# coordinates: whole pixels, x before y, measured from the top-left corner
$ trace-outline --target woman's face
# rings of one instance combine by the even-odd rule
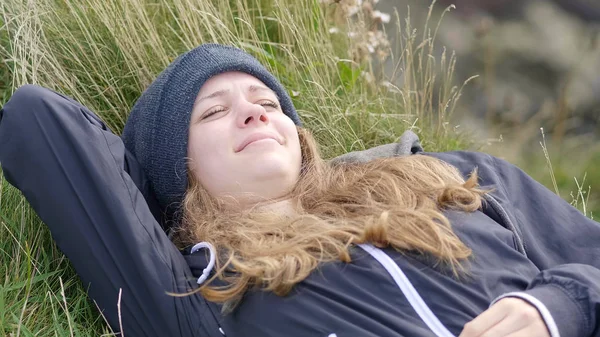
[[[189,167],[193,175],[213,197],[222,197],[226,202],[229,195],[242,204],[250,204],[279,198],[290,192],[298,180],[301,163],[301,152],[297,130],[293,121],[282,112],[276,94],[255,77],[241,72],[227,72],[212,77],[201,88],[197,96],[191,116],[188,147]]]

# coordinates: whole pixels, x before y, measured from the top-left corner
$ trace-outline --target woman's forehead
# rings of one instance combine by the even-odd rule
[[[203,84],[200,90],[200,93],[204,93],[205,91],[218,89],[219,86],[225,87],[229,87],[233,85],[233,84],[250,86],[251,85],[267,87],[264,83],[257,78],[249,74],[242,72],[232,71],[223,73],[213,76]]]

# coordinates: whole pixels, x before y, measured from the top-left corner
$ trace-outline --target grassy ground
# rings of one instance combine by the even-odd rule
[[[246,49],[264,63],[287,87],[307,127],[313,130],[327,157],[394,141],[408,128],[418,131],[427,149],[433,152],[471,147],[468,135],[458,134],[449,122],[455,102],[460,96],[460,87],[453,86],[452,72],[455,60],[448,55],[432,55],[436,23],[413,29],[401,14],[395,18],[401,32],[397,50],[387,50],[384,41],[372,42],[378,24],[367,8],[360,8],[357,15],[348,18],[349,7],[316,0],[276,0],[260,1],[260,7],[248,0],[210,2],[187,0],[75,0],[67,2],[56,0],[4,0],[0,6],[0,104],[6,102],[15,88],[25,83],[36,83],[70,95],[99,114],[113,130],[120,131],[135,100],[156,75],[180,53],[205,42],[233,44]],[[85,336],[110,335],[110,332],[64,257],[55,247],[47,230],[17,190],[8,185],[0,175],[0,273],[4,278],[0,283],[0,334],[16,336]],[[393,73],[385,73],[375,64],[380,64],[378,57],[390,57],[397,66]],[[402,89],[390,85],[396,76],[405,78]]]
[[[404,130],[411,128],[419,133],[430,151],[466,147],[468,138],[455,133],[446,123],[459,93],[459,88],[450,86],[454,59],[446,56],[434,58],[430,55],[435,25],[431,29],[422,27],[416,32],[406,24],[403,17],[397,17],[402,38],[399,50],[388,50],[385,43],[374,46],[368,40],[377,24],[364,9],[350,19],[347,15],[349,8],[307,0],[283,0],[261,1],[260,7],[246,0],[221,2],[217,5],[189,0],[168,1],[130,0],[126,1],[80,0],[67,2],[50,0],[37,1],[7,0],[0,5],[0,53],[3,63],[0,72],[0,103],[5,103],[15,88],[25,83],[36,83],[70,95],[88,106],[102,117],[113,130],[121,131],[128,112],[141,92],[165,66],[179,54],[203,42],[216,42],[237,45],[249,51],[265,64],[288,88],[305,123],[317,136],[327,157],[397,140]],[[0,274],[5,276],[0,288],[0,334],[48,336],[84,336],[110,334],[108,329],[63,256],[55,247],[47,230],[18,192],[2,180],[0,193]],[[401,89],[390,87],[384,80],[394,82],[392,77],[381,77],[382,71],[369,60],[378,56],[368,53],[369,46],[383,57],[388,54],[398,66],[397,75],[406,76],[406,85]],[[445,79],[445,83],[433,98],[436,79]]]
[[[553,142],[548,136],[542,137],[540,133],[539,138],[543,141],[546,137],[546,144],[530,145],[520,148],[518,143],[509,142],[486,147],[484,151],[503,157],[519,166],[530,175],[569,202],[587,216],[597,221],[600,216],[600,174],[600,144],[588,139],[566,139],[560,143]]]

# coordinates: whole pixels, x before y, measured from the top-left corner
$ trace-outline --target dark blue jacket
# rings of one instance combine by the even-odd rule
[[[354,248],[352,263],[329,263],[322,266],[303,282],[296,286],[292,294],[284,298],[268,293],[257,291],[248,294],[233,314],[220,318],[220,324],[228,336],[338,336],[450,336],[460,334],[464,325],[487,309],[493,302],[505,296],[517,296],[538,307],[553,336],[600,336],[598,319],[600,295],[600,224],[589,219],[559,197],[532,179],[521,170],[505,161],[483,153],[467,152],[414,154],[433,156],[454,165],[466,176],[477,166],[481,187],[494,189],[486,198],[483,210],[472,213],[446,212],[456,233],[473,251],[468,277],[459,280],[446,271],[433,267],[434,261],[422,255],[384,249],[385,253],[396,263],[435,318],[417,312],[419,306],[409,300],[412,295],[403,292],[386,269],[362,249]],[[203,266],[202,261],[195,267],[193,257],[186,257],[198,277]]]
[[[67,97],[37,86],[23,86],[0,111],[0,163],[7,181],[20,189],[44,222],[48,225],[57,244],[70,260],[94,299],[115,331],[122,325],[125,336],[249,336],[320,336],[324,337],[371,336],[458,336],[463,326],[503,296],[518,296],[537,306],[554,336],[600,336],[598,320],[600,293],[600,226],[511,164],[486,154],[469,152],[423,153],[413,144],[392,144],[344,157],[338,160],[369,160],[375,157],[410,154],[434,156],[455,166],[465,175],[478,167],[481,186],[493,188],[481,210],[473,213],[446,212],[456,233],[473,251],[468,277],[458,280],[442,269],[433,267],[433,262],[425,256],[386,249],[378,251],[369,246],[352,247],[352,263],[325,263],[295,287],[289,296],[281,297],[259,290],[248,292],[233,314],[221,315],[219,306],[206,301],[199,296],[173,297],[166,292],[183,292],[197,287],[196,280],[207,265],[205,249],[193,254],[183,254],[174,247],[161,227],[150,187],[135,159],[124,148],[121,139],[115,135],[88,109]]]

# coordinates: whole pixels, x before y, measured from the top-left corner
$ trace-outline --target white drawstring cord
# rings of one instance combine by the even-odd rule
[[[214,247],[210,243],[206,242],[201,242],[194,245],[191,250],[190,255],[203,248],[208,249],[210,254],[209,263],[206,268],[203,269],[202,275],[198,278],[197,283],[200,285],[205,282],[209,275],[215,264],[216,255]],[[219,331],[224,337],[225,335],[223,329],[219,326]]]
[[[191,254],[192,254],[199,250],[199,249],[204,248],[208,249],[210,254],[210,258],[209,263],[207,267],[203,269],[202,275],[198,278],[197,283],[200,285],[205,282],[209,275],[212,269],[214,268],[216,255],[214,247],[209,243],[207,242],[201,242],[196,244],[192,247],[190,255]]]

